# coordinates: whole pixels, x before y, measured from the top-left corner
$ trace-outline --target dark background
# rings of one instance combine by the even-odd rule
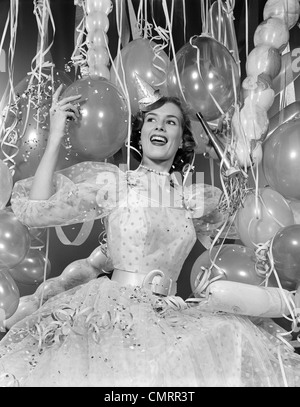
[[[30,70],[31,62],[36,53],[37,45],[37,32],[36,19],[33,13],[33,0],[20,0],[17,41],[14,62],[14,81],[17,85]],[[51,7],[56,29],[54,43],[51,49],[52,59],[57,69],[64,70],[65,64],[69,62],[74,46],[75,12],[74,0],[51,0]],[[59,240],[54,229],[50,228],[50,238],[49,257],[52,265],[51,277],[59,275],[68,264],[75,260],[87,257],[98,245],[98,236],[103,229],[100,221],[96,221],[91,234],[84,244],[78,247],[63,245]],[[242,80],[245,76],[246,49],[245,38],[245,0],[236,0],[234,9],[235,23],[242,73]],[[186,34],[187,41],[192,35],[200,35],[202,31],[201,20],[201,0],[186,0],[186,17],[187,21]],[[206,249],[197,241],[185,263],[178,283],[179,289],[177,293],[186,299],[190,294],[190,286],[189,277],[192,266],[199,255]],[[253,47],[253,35],[256,28],[263,19],[263,10],[266,0],[249,0],[249,53]],[[175,1],[175,13],[173,25],[173,39],[177,51],[185,44],[183,32],[182,1]],[[110,50],[113,57],[116,53],[118,37],[117,36],[115,15],[113,10],[109,15],[110,24],[108,34]],[[209,161],[202,154],[198,154],[195,163],[197,172],[203,171],[205,183],[212,183]],[[0,0],[0,33],[3,30],[10,4],[10,0]],[[162,10],[161,1],[154,1],[153,6],[154,14],[157,25],[165,26],[164,15]],[[66,234],[72,241],[82,225],[75,225],[64,228]],[[290,44],[299,44],[299,29],[296,25],[290,32]],[[0,72],[0,97],[2,96],[8,77],[7,72]],[[36,286],[26,286],[19,284],[21,296],[35,292]],[[218,186],[218,164],[214,162],[216,179],[214,181]],[[9,36],[4,43],[4,50],[8,52]],[[133,0],[133,4],[136,10],[140,1]],[[72,70],[69,74],[71,79],[76,80]],[[122,151],[117,158],[122,158]]]

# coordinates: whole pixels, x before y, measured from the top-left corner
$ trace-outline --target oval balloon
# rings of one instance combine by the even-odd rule
[[[51,264],[49,259],[46,259],[45,253],[37,249],[30,248],[25,257],[22,261],[14,267],[9,269],[9,272],[15,281],[25,284],[40,284],[44,279],[48,279],[50,275],[51,271]]]
[[[245,198],[242,207],[237,212],[235,220],[235,225],[239,235],[239,237],[245,246],[252,248],[256,248],[256,245],[265,243],[274,236],[281,227],[294,224],[294,218],[293,213],[288,203],[280,193],[268,187],[264,188],[259,188],[257,198],[254,191],[250,191]]]
[[[279,126],[263,143],[263,155],[262,164],[265,177],[270,187],[277,191],[286,198],[292,200],[300,200],[300,123],[300,119],[295,118]]]
[[[235,102],[235,94],[239,95],[240,82],[238,66],[231,54],[225,46],[212,38],[204,36],[195,36],[177,52],[176,56],[177,70],[173,61],[170,67],[167,79],[169,94],[179,97],[187,106],[196,121],[196,112],[201,112],[205,119],[209,121],[219,118],[222,114],[222,112],[226,113]]]
[[[77,122],[73,121],[68,121],[66,128],[66,135],[63,142],[65,148],[69,151],[71,155],[78,155],[82,158],[100,161],[112,156],[121,148],[127,136],[129,115],[126,100],[114,85],[109,81],[104,78],[94,79],[88,77],[84,77],[75,82],[67,88],[62,97],[80,94],[82,98],[79,100],[81,116]]]
[[[6,165],[4,161],[0,160],[0,209],[1,211],[5,207],[8,202],[10,198],[13,186],[13,179],[12,174],[8,166],[9,165]]]
[[[0,270],[0,321],[2,318],[2,321],[8,318],[13,315],[16,310],[17,310],[20,298],[19,290],[15,282],[8,272],[4,270]]]
[[[202,277],[204,272],[200,267],[211,268],[211,274],[209,280],[218,276],[224,280],[233,281],[255,285],[263,284],[264,278],[258,274],[255,267],[257,259],[254,250],[248,247],[236,244],[225,244],[221,246],[216,246],[211,249],[211,255],[209,250],[207,250],[200,255],[195,261],[191,271],[190,281],[192,290],[194,291]]]
[[[272,252],[274,263],[275,269],[278,274],[279,278],[287,281],[294,282],[298,285],[300,282],[300,224],[294,224],[283,228],[278,231],[275,236],[273,240],[272,248]]]
[[[4,267],[8,268],[13,267],[22,261],[25,257],[30,247],[30,236],[27,227],[22,224],[12,212],[1,210],[0,213],[0,267]]]
[[[113,69],[111,69],[111,82],[123,93],[122,87],[118,78],[119,77],[122,83],[126,85],[129,96],[131,112],[134,116],[138,112],[139,108],[138,102],[139,98],[136,85],[135,72],[150,85],[154,88],[159,88],[161,94],[167,94],[167,85],[166,78],[170,62],[166,53],[162,50],[158,48],[156,43],[147,39],[139,38],[129,42],[121,51],[119,56],[116,57],[114,62],[117,72]]]

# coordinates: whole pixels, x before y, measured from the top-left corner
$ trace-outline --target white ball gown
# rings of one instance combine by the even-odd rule
[[[185,260],[199,235],[210,226],[215,228],[220,220],[216,207],[221,192],[216,188],[199,183],[183,188],[175,179],[143,171],[122,171],[114,164],[86,162],[55,173],[54,184],[56,193],[46,201],[29,200],[28,195],[32,179],[16,182],[12,197],[12,208],[22,222],[31,227],[42,227],[72,224],[102,217],[106,218],[107,247],[116,271],[116,278],[100,277],[52,297],[36,312],[14,325],[0,342],[0,368],[1,386],[42,387],[86,387],[90,386],[129,387],[219,387],[300,386],[300,357],[274,335],[269,321],[257,327],[249,317],[217,312],[203,312],[197,306],[186,307],[174,297],[177,279]],[[144,283],[152,280],[151,286]]]

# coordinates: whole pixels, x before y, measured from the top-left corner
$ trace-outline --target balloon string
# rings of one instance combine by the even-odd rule
[[[249,15],[248,4],[248,0],[245,0],[245,40],[246,60],[249,54]]]
[[[125,96],[127,102],[128,112],[128,116],[127,139],[127,157],[126,162],[128,171],[130,168],[130,149],[131,127],[131,119],[132,113],[130,99],[129,91],[127,86],[126,77],[125,71],[121,54],[122,23],[121,25],[123,9],[123,2],[121,2],[122,6],[119,12],[118,2],[116,2],[116,21],[118,36],[119,40],[118,41],[116,61],[117,61],[117,68],[110,51],[108,47],[108,52],[111,64],[111,69],[113,69],[124,96]],[[122,72],[122,76],[123,80],[121,79],[117,69],[119,65]]]
[[[3,96],[1,102],[2,120],[0,120],[0,131],[1,151],[5,157],[4,161],[7,162],[7,161],[11,162],[11,166],[7,165],[12,172],[12,176],[14,174],[15,163],[14,158],[18,153],[19,150],[17,146],[18,135],[14,128],[17,126],[17,115],[18,111],[16,102],[16,98],[14,90],[13,71],[14,73],[13,64],[16,42],[18,21],[19,1],[17,0],[13,0],[11,3],[10,11],[8,15],[6,25],[1,42],[2,45],[7,31],[8,24],[10,21],[10,40],[8,56],[8,82]],[[14,120],[10,127],[5,128],[8,115],[11,111]],[[3,147],[8,146],[10,152],[12,147],[15,151],[14,153],[7,154]],[[8,104],[4,109],[4,106],[8,96]]]
[[[150,37],[150,43],[152,48],[154,52],[154,57],[152,61],[154,67],[159,71],[163,73],[163,80],[159,83],[152,84],[157,87],[164,85],[166,82],[167,67],[168,68],[167,64],[165,60],[161,55],[161,54],[169,45],[171,33],[168,32],[167,28],[163,28],[157,25],[154,17],[153,2],[152,5],[152,12],[154,29],[158,35]],[[155,63],[157,59],[161,63],[159,64]]]
[[[186,7],[185,0],[182,0],[183,17],[183,40],[185,44],[187,42],[186,37],[187,18],[186,15]]]
[[[164,13],[168,30],[170,34],[170,41],[171,49],[173,56],[173,60],[176,76],[181,94],[186,103],[186,99],[182,89],[181,82],[179,74],[177,61],[176,58],[176,53],[173,38],[171,34],[172,32],[172,26],[166,2],[166,0],[163,0],[162,3]]]
[[[209,2],[207,1],[201,0],[201,11],[202,29],[202,34],[208,35],[208,14],[209,16],[208,10]]]
[[[75,70],[80,69],[80,72],[83,76],[88,73],[87,68],[87,64],[86,57],[87,55],[85,47],[86,47],[87,43],[85,39],[86,33],[85,27],[86,23],[86,11],[85,2],[81,2],[80,4],[76,3],[76,21],[80,20],[75,30],[75,46],[71,56],[71,64],[75,66]],[[80,19],[81,16],[81,21]]]
[[[136,16],[132,2],[132,0],[127,0],[127,4],[128,8],[129,18],[131,29],[132,39],[134,40],[142,37],[141,28],[137,22],[137,16]],[[118,3],[119,2],[116,2],[116,7]],[[123,3],[121,0],[121,4],[123,5]],[[141,4],[141,0],[140,1],[140,6]]]

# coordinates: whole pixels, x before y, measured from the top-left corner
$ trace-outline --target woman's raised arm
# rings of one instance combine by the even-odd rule
[[[62,90],[62,85],[60,85],[53,95],[52,101],[52,105],[49,112],[50,116],[50,133],[45,151],[35,174],[30,194],[30,199],[35,200],[47,200],[53,193],[53,176],[56,166],[62,139],[64,135],[66,120],[69,119],[77,120],[80,114],[77,106],[72,103],[79,99],[82,95],[76,95],[58,99]]]

